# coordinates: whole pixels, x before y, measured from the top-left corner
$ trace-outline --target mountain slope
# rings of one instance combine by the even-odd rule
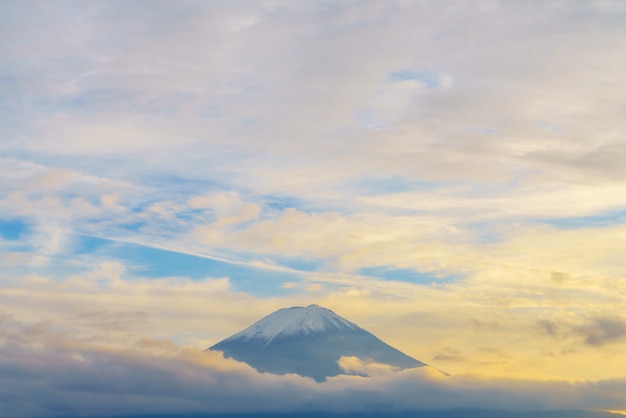
[[[212,346],[209,350],[223,351],[224,355],[247,363],[259,371],[277,374],[295,373],[322,381],[327,377],[344,373],[337,363],[341,356],[355,356],[361,359],[382,363],[404,369],[424,366],[425,364],[410,357],[385,343],[367,331],[329,310],[316,305],[281,309],[267,316],[240,332]]]

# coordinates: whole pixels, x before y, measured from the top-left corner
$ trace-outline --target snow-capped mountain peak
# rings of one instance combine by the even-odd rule
[[[268,342],[279,335],[283,336],[301,334],[308,334],[332,330],[359,330],[359,326],[340,317],[330,310],[314,304],[306,307],[299,307],[283,308],[263,318],[242,331],[234,335],[227,339],[228,341],[237,340],[244,340],[261,339]]]

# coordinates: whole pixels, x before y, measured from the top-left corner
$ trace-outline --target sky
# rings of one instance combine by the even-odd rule
[[[421,1],[402,0],[204,1],[0,1],[0,388],[0,414],[9,417],[45,417],[66,414],[105,416],[159,412],[220,412],[327,408],[332,411],[479,406],[493,408],[626,410],[626,66],[626,3],[617,0]],[[340,376],[321,384],[298,376],[271,376],[204,350],[277,309],[314,303],[327,307],[409,355],[450,374],[447,378],[421,370],[394,372],[383,366],[346,359],[346,367],[369,370],[370,377]]]

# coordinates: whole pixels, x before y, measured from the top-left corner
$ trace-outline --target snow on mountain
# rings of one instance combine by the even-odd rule
[[[327,377],[344,373],[337,363],[341,356],[355,356],[363,360],[387,364],[401,369],[425,366],[425,364],[410,357],[385,343],[357,325],[318,305],[311,305],[306,307],[283,308],[263,318],[249,327],[209,348],[211,350],[223,351],[224,355],[249,364],[261,372],[268,372],[278,374],[295,373],[322,381]]]
[[[247,341],[254,339],[261,339],[269,343],[276,337],[280,335],[283,336],[303,334],[309,334],[331,330],[359,330],[357,325],[342,318],[325,308],[315,305],[311,305],[306,307],[301,307],[283,308],[263,318],[249,327],[225,340],[226,341],[240,340]]]

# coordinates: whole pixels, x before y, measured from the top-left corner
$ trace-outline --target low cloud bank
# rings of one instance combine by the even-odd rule
[[[295,375],[279,376],[259,373],[245,364],[224,358],[218,353],[177,346],[169,341],[141,338],[128,343],[125,347],[109,346],[89,336],[72,334],[70,330],[50,323],[24,324],[5,314],[0,321],[0,415],[19,418],[132,416],[141,414],[318,411],[339,412],[423,410],[459,408],[464,407],[523,411],[569,409],[626,410],[626,379],[572,382],[520,380],[471,376],[446,376],[432,368],[397,371],[383,365],[363,363],[354,358],[343,358],[340,363],[352,372],[364,372],[370,377],[338,376],[321,383]]]

